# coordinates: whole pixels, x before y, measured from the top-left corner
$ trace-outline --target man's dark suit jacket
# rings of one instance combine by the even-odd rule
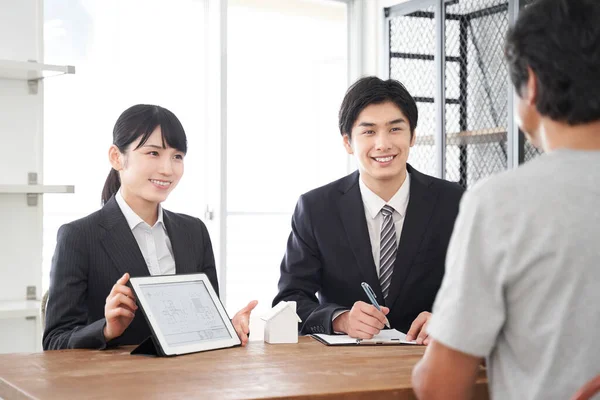
[[[121,336],[107,343],[103,337],[105,301],[115,283],[126,271],[131,277],[150,276],[149,270],[133,234],[113,195],[102,209],[86,217],[63,226],[59,229],[56,249],[52,262],[51,283],[46,314],[46,325],[43,338],[43,350],[74,348],[87,348],[100,349],[110,346],[139,344],[151,334],[141,310],[137,310],[134,319]],[[218,295],[218,283],[212,246],[206,226],[199,219],[163,210],[163,219],[173,250],[177,274],[205,272]]]
[[[292,230],[280,269],[279,292],[273,301],[273,306],[283,300],[297,302],[297,312],[303,322],[299,326],[301,334],[320,333],[332,334],[332,317],[335,311],[351,308],[356,301],[371,303],[360,285],[364,280],[373,288],[380,303],[390,308],[388,318],[392,327],[406,333],[414,319],[423,311],[431,311],[434,300],[442,281],[447,248],[459,207],[459,203],[464,190],[459,185],[420,173],[408,164],[407,169],[411,175],[409,201],[398,247],[388,298],[384,301],[373,258],[362,198],[359,187],[359,173],[355,172],[341,179],[302,195],[297,204],[292,220]]]

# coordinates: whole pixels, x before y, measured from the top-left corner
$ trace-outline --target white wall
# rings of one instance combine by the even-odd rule
[[[41,295],[42,223],[42,196],[39,195],[38,206],[28,206],[25,194],[0,194],[0,311],[7,300],[26,300],[26,286],[36,286],[38,299]],[[0,185],[11,184],[27,184],[28,172],[38,172],[38,182],[43,182],[42,170],[43,126],[43,84],[39,85],[38,95],[29,94],[27,81],[0,79],[0,138],[3,144],[3,151],[0,160]],[[42,61],[43,52],[42,0],[0,0],[0,59],[23,61],[31,60]],[[40,348],[40,338],[36,336],[36,321],[20,318],[0,318],[0,352],[33,351]]]
[[[384,9],[407,1],[409,0],[356,0],[361,16],[360,20],[362,40],[362,54],[360,66],[362,76],[375,75],[383,79],[387,78],[385,57],[387,57],[387,50],[385,44],[385,32]]]

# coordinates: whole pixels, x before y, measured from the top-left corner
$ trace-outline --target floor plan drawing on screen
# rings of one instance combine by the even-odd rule
[[[204,340],[217,340],[231,337],[217,309],[210,296],[206,287],[202,281],[191,281],[193,282],[166,283],[142,285],[141,288],[150,305],[151,311],[158,323],[170,346],[184,345]]]

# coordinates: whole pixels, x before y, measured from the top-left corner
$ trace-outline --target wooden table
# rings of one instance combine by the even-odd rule
[[[104,351],[80,350],[54,351],[42,353],[0,355],[0,398],[11,399],[38,398],[42,399],[155,398],[170,398],[234,399],[249,398],[273,399],[280,398],[327,399],[414,399],[411,383],[411,370],[424,353],[424,346],[360,346],[328,347],[309,337],[301,337],[298,344],[271,345],[261,342],[251,342],[247,347],[227,349],[168,358],[158,358],[129,355],[130,347]],[[475,399],[488,399],[485,373],[483,369],[478,379]]]

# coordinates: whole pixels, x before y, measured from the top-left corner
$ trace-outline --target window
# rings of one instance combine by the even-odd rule
[[[179,117],[187,133],[189,146],[184,178],[165,204],[167,209],[198,216],[204,212],[206,191],[204,175],[205,108],[204,87],[205,56],[203,51],[205,6],[202,0],[126,0],[94,1],[77,0],[66,2],[62,0],[44,0],[44,14],[45,62],[76,65],[76,74],[65,79],[45,81],[44,152],[44,183],[49,184],[75,184],[75,194],[44,196],[44,208],[43,289],[49,287],[49,271],[58,228],[63,224],[84,216],[100,208],[100,197],[104,182],[109,171],[108,149],[112,142],[112,129],[120,113],[130,106],[139,103],[158,104],[171,110]]]
[[[258,313],[269,308],[276,293],[280,266],[291,227],[291,215],[299,195],[347,174],[347,157],[337,125],[337,113],[347,87],[347,7],[346,3],[329,0],[288,0],[284,1],[230,0],[228,20],[228,73],[227,214],[226,301],[228,310],[235,312],[253,299],[259,299]]]
[[[219,241],[226,240],[225,274],[219,285],[225,289],[227,310],[232,314],[256,297],[260,302],[258,312],[268,309],[277,291],[280,264],[290,230],[291,213],[300,194],[347,174],[348,160],[337,125],[337,113],[348,84],[347,3],[330,0],[229,0],[228,16],[227,113],[227,228],[225,238],[211,237],[218,261]],[[188,135],[189,147],[184,178],[166,203],[165,208],[203,218],[208,198],[220,189],[208,164],[212,154],[208,143],[218,143],[219,132],[209,132],[206,109],[214,104],[207,101],[209,60],[206,53],[209,43],[207,0],[116,0],[97,2],[74,0],[67,5],[62,0],[45,0],[45,62],[76,65],[76,75],[57,83],[45,82],[45,105],[44,182],[48,184],[75,184],[75,195],[48,195],[44,200],[44,290],[49,286],[49,273],[58,227],[99,209],[102,187],[110,168],[107,155],[114,123],[123,110],[136,103],[155,103],[171,109],[181,120]]]

